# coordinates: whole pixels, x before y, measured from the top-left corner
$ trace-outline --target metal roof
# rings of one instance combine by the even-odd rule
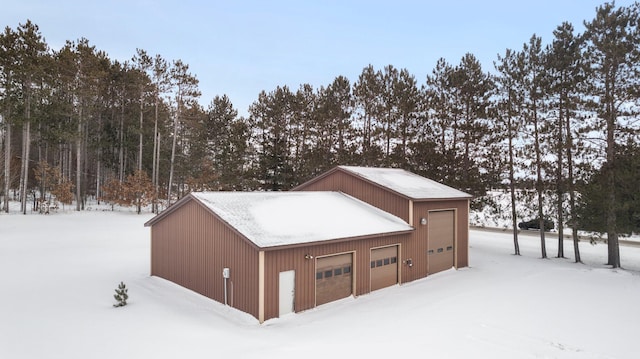
[[[346,238],[396,233],[414,230],[409,224],[397,217],[341,192],[195,192],[190,195],[199,201],[253,243],[262,248],[315,242]]]
[[[443,184],[410,172],[402,169],[347,166],[339,166],[338,168],[363,178],[378,185],[389,189],[411,199],[458,199],[471,198],[471,195]]]

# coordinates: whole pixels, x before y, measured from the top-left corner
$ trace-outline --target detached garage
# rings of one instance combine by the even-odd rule
[[[403,170],[340,166],[302,185],[290,192],[211,192],[191,193],[145,224],[151,228],[151,273],[255,316],[260,322],[351,296],[356,296],[417,279],[440,271],[468,266],[468,204],[470,195]]]

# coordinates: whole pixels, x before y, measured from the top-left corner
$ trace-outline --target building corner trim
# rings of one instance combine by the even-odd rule
[[[265,321],[265,251],[259,251],[258,276],[258,307],[259,305],[258,312],[258,319],[261,324]]]
[[[408,204],[409,206],[409,213],[408,224],[413,227],[414,225],[414,205],[413,200],[409,200]]]

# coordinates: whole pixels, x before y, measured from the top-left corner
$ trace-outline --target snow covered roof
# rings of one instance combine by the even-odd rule
[[[413,199],[446,199],[471,198],[472,196],[466,193],[432,180],[402,169],[388,168],[357,167],[353,166],[339,166],[338,168],[345,170],[379,185],[390,189],[400,194]]]
[[[262,248],[381,234],[393,233],[414,230],[407,223],[397,217],[340,192],[306,192],[195,192],[191,195],[205,205],[225,221],[257,246]]]

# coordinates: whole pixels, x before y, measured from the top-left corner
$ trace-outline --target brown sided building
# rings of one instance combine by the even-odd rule
[[[151,273],[255,316],[260,322],[289,313],[301,311],[335,300],[414,280],[446,269],[468,266],[468,221],[469,195],[404,170],[340,166],[298,187],[293,192],[214,192],[192,193],[146,223],[151,229]]]

